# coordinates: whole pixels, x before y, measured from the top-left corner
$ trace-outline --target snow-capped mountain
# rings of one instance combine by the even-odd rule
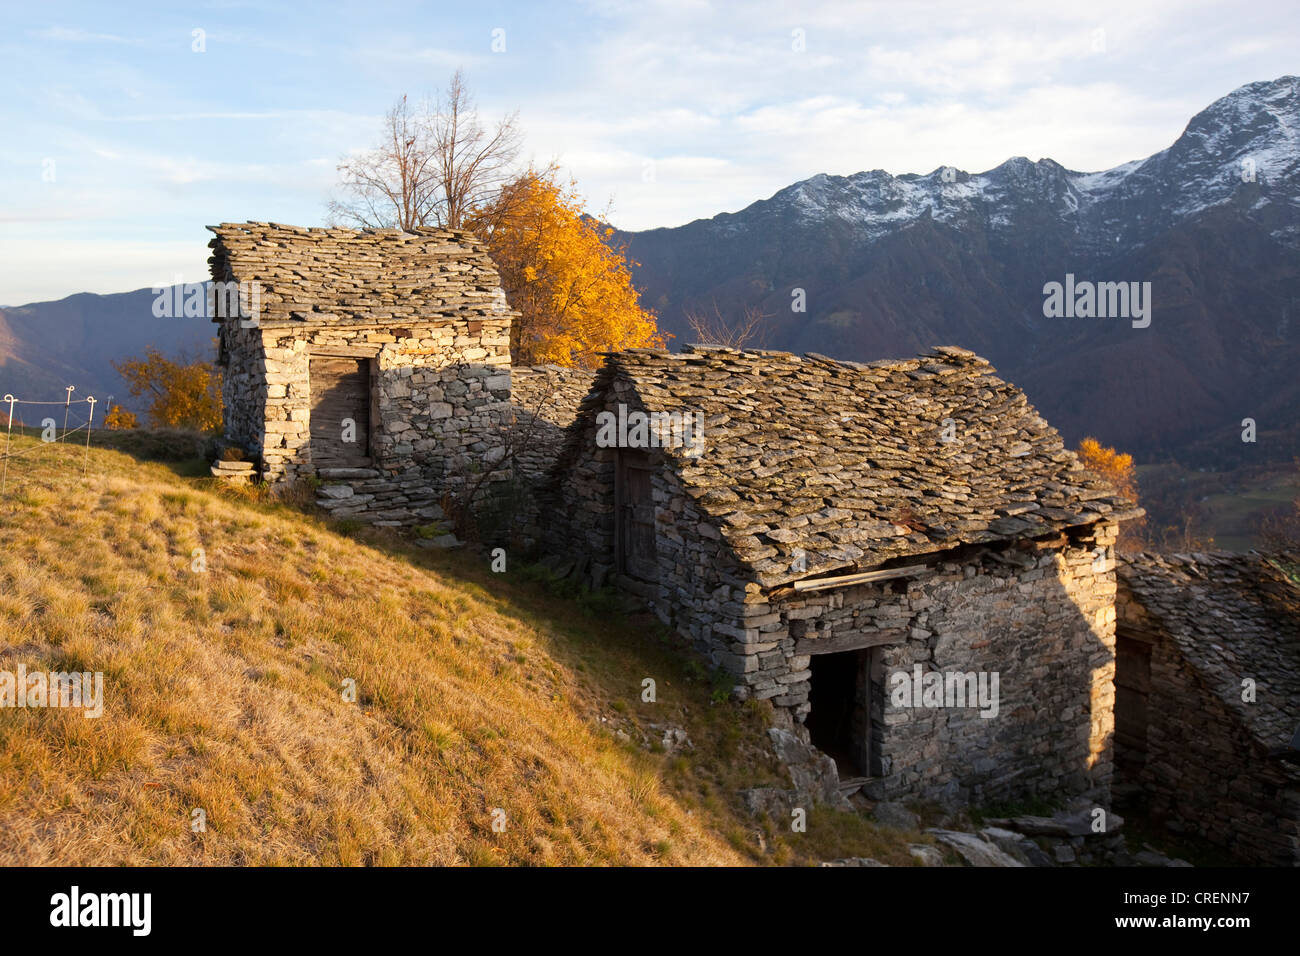
[[[1289,435],[1263,451],[1284,457],[1300,452],[1300,321],[1300,78],[1287,76],[1241,87],[1195,115],[1173,145],[1155,155],[1100,172],[1073,171],[1050,159],[1015,157],[988,171],[973,174],[945,166],[920,176],[872,170],[847,176],[814,175],[740,211],[674,228],[618,235],[628,246],[644,296],[679,342],[691,341],[684,312],[719,308],[727,316],[756,305],[769,315],[766,346],[864,360],[911,354],[935,344],[956,344],[979,351],[1021,386],[1071,441],[1088,432],[1146,455],[1196,445],[1209,456],[1243,454],[1237,434],[1242,417],[1260,417]],[[1151,282],[1154,318],[1145,330],[1121,320],[1046,318],[1044,285],[1070,275],[1097,282]],[[791,312],[792,289],[804,289],[807,312]]]
[[[1300,76],[1245,85],[1196,115],[1173,146],[1146,159],[1098,172],[1070,171],[1049,158],[1036,162],[1017,156],[990,170],[975,174],[945,166],[926,174],[893,175],[878,169],[846,176],[818,175],[788,187],[735,215],[721,215],[710,221],[721,235],[733,235],[751,226],[751,221],[775,212],[815,226],[834,218],[850,225],[861,240],[874,241],[926,216],[947,225],[981,225],[993,231],[1017,229],[1028,210],[1050,210],[1081,243],[1099,249],[1125,252],[1206,209],[1252,193],[1253,212],[1278,214],[1274,237],[1295,242],[1300,164]]]

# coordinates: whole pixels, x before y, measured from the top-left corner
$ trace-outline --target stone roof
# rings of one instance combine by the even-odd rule
[[[501,318],[504,296],[498,297],[500,279],[483,243],[467,231],[420,228],[412,232],[390,229],[360,231],[340,228],[306,228],[263,222],[245,222],[206,227],[216,235],[209,243],[213,253],[209,260],[213,281],[257,282],[261,290],[261,324],[356,324],[391,326],[448,316]]]
[[[1146,553],[1126,556],[1116,566],[1121,583],[1149,615],[1154,617],[1210,689],[1268,751],[1286,747],[1300,724],[1300,586],[1282,570],[1289,567],[1293,576],[1300,563],[1300,553],[1210,553],[1159,555]],[[1256,681],[1256,702],[1241,700],[1245,677]]]
[[[704,450],[694,460],[677,448],[663,451],[685,488],[738,557],[766,587],[842,568],[870,568],[896,557],[939,551],[966,544],[1039,536],[1108,518],[1122,519],[1143,514],[1101,478],[1085,470],[1019,390],[998,378],[986,360],[960,348],[938,348],[916,359],[865,364],[837,361],[821,355],[689,346],[679,353],[639,349],[608,354],[583,411],[594,410],[612,385],[620,401],[639,402],[646,412],[703,412]],[[560,468],[590,439],[575,427],[568,436]],[[956,441],[941,442],[945,419],[952,418]],[[792,570],[797,550],[805,553],[806,573]]]

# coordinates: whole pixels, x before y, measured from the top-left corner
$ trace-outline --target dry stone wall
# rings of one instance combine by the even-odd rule
[[[507,439],[510,451],[511,479],[506,487],[511,497],[509,524],[513,541],[527,550],[534,550],[542,539],[545,510],[538,495],[563,446],[566,429],[574,422],[578,409],[590,390],[594,375],[591,371],[552,365],[513,368],[511,376],[511,413]]]
[[[947,803],[985,803],[1084,795],[1107,804],[1112,773],[1114,642],[1114,525],[1076,531],[1069,542],[1039,550],[1001,549],[937,557],[929,574],[821,592],[787,595],[750,608],[749,621],[768,622],[758,638],[780,638],[783,647],[808,652],[777,656],[760,652],[750,687],[801,713],[807,711],[811,656],[818,647],[890,631],[898,639],[877,647],[871,720],[876,779],[866,789],[875,798],[921,797]],[[920,674],[972,675],[976,681],[997,678],[996,708],[952,707],[896,706],[894,673],[914,676]]]
[[[316,472],[310,456],[310,402],[309,363],[312,352],[343,348],[374,349],[379,421],[371,423],[374,453],[373,474],[340,474],[348,469],[327,470],[323,476],[336,490],[326,491],[321,503],[336,515],[360,515],[376,524],[405,524],[440,516],[433,505],[444,493],[456,494],[473,475],[505,454],[502,423],[509,406],[510,376],[508,319],[464,319],[399,330],[373,330],[331,327],[313,330],[309,335],[279,335],[268,329],[266,346],[268,391],[266,425],[268,444],[262,454],[270,477],[291,479]]]
[[[263,449],[267,394],[266,370],[262,360],[262,331],[257,328],[243,328],[239,322],[222,322],[218,331],[218,347],[219,363],[223,368],[222,389],[225,440],[245,451],[250,460],[259,460]]]
[[[1281,761],[1269,761],[1216,695],[1206,690],[1200,678],[1168,641],[1161,641],[1152,648],[1147,759],[1138,779],[1151,815],[1178,830],[1192,833],[1219,846],[1243,861],[1266,865],[1300,866],[1300,775]]]
[[[579,407],[591,389],[594,373],[587,370],[550,365],[513,367],[511,381],[511,400],[514,410],[512,445],[512,456],[519,477],[531,485],[539,485],[545,480],[561,449],[565,430],[574,421]]]

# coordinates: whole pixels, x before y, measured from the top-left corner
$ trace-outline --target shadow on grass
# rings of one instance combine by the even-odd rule
[[[116,450],[140,461],[163,464],[182,478],[210,477],[207,453],[212,436],[191,431],[164,429],[123,429],[119,430],[98,430],[92,433],[90,440],[92,447]]]
[[[94,429],[89,436],[89,450],[105,449],[121,452],[139,461],[162,464],[182,478],[210,476],[207,452],[212,436],[196,432],[172,429]],[[10,430],[0,430],[0,441],[6,434],[13,440],[23,439],[42,440],[43,428],[16,425]],[[64,438],[59,428],[57,443],[72,449],[84,449],[87,445],[86,431],[71,430]]]
[[[491,553],[471,547],[450,551],[420,547],[415,534],[369,526],[354,519],[332,519],[316,507],[309,486],[282,495],[264,487],[237,487],[210,476],[205,436],[188,432],[135,429],[91,433],[92,448],[117,451],[133,459],[162,466],[194,490],[211,493],[253,511],[290,518],[308,527],[343,537],[368,550],[433,575],[536,633],[541,649],[576,678],[582,699],[567,702],[586,720],[614,738],[630,758],[653,767],[665,794],[704,814],[710,827],[747,859],[760,864],[803,864],[842,856],[870,856],[899,866],[913,863],[904,843],[884,834],[858,814],[815,809],[807,833],[792,833],[790,821],[751,817],[744,808],[739,791],[753,787],[790,787],[787,772],[777,763],[766,736],[772,713],[769,703],[739,703],[729,698],[732,679],[709,669],[683,639],[616,591],[591,591],[558,580],[511,549],[504,572],[493,572]],[[684,731],[691,743],[682,746],[677,731]]]

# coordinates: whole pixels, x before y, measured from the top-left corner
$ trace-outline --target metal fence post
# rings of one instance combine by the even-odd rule
[[[7,470],[10,447],[10,437],[12,429],[12,422],[14,405],[16,401],[15,397],[10,394],[6,394],[3,400],[9,403],[3,471],[0,475],[0,494],[3,494],[7,481]]]
[[[93,413],[96,400],[92,395],[87,400],[89,404],[89,409],[86,440],[85,453],[83,464],[83,478],[85,477],[88,466],[88,459],[90,443],[90,436],[93,423]]]
[[[65,418],[62,438],[59,440],[66,441],[67,426],[70,408],[70,399],[71,393],[75,390],[75,386],[70,385],[66,387]]]

